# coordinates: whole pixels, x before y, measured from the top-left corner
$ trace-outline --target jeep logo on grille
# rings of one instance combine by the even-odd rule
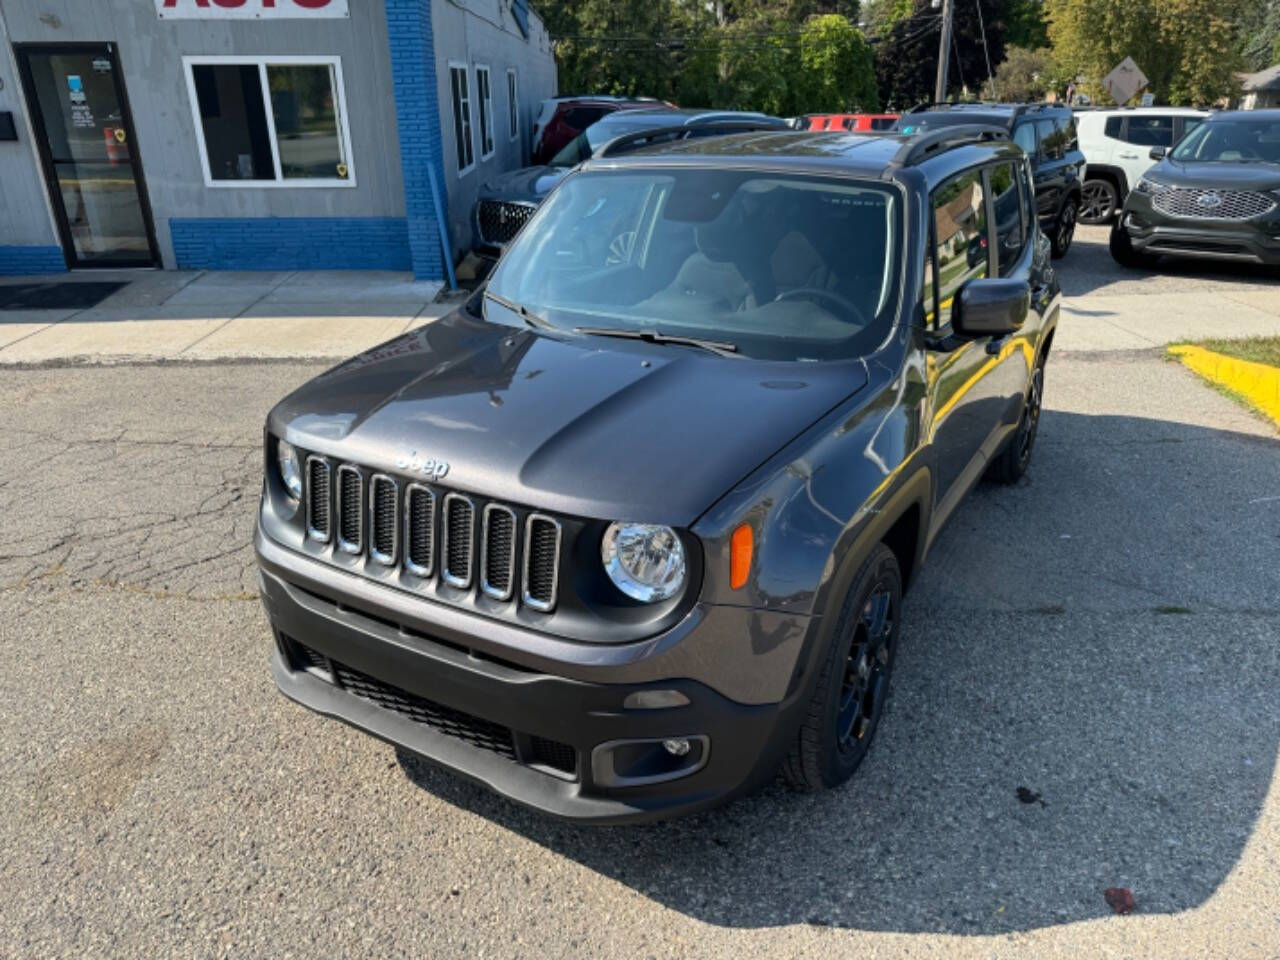
[[[403,455],[396,460],[396,469],[418,473],[430,479],[437,481],[442,480],[447,474],[449,470],[449,463],[442,461],[419,457],[416,451],[412,451],[407,455]]]
[[[1215,194],[1207,194],[1200,196],[1197,200],[1197,204],[1202,207],[1209,208],[1215,208],[1221,205],[1223,201],[1221,197]]]

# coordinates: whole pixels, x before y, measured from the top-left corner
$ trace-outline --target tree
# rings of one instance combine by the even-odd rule
[[[876,52],[877,78],[881,101],[893,108],[904,109],[933,99],[940,40],[940,14],[931,7],[930,0],[915,0],[911,15],[894,23],[887,36],[882,36]],[[988,63],[992,69],[1005,58],[1005,29],[1003,0],[956,0],[953,16],[953,44],[950,61],[948,94],[990,95]]]
[[[837,14],[813,16],[805,22],[800,35],[799,53],[802,103],[797,106],[797,112],[844,112],[861,111],[878,112],[879,104],[873,55],[861,32],[846,19]]]
[[[1258,0],[1046,0],[1050,38],[1062,66],[1083,78],[1085,89],[1096,98],[1107,99],[1100,81],[1125,57],[1130,55],[1151,81],[1148,88],[1158,102],[1207,105],[1231,94],[1237,84],[1234,75],[1242,63],[1236,27],[1247,4]]]
[[[1046,49],[1033,50],[1015,46],[1007,48],[1005,60],[996,71],[995,82],[1000,98],[1007,101],[1042,101],[1048,91],[1056,89],[1053,66],[1050,51]]]
[[[1280,62],[1280,0],[1272,0],[1254,5],[1248,5],[1244,16],[1239,23],[1240,43],[1244,69],[1251,72],[1260,71]]]
[[[1045,16],[1042,0],[1005,0],[1002,11],[1004,21],[1006,26],[1005,39],[1009,47],[1018,46],[1032,51],[1048,47],[1048,26]]]

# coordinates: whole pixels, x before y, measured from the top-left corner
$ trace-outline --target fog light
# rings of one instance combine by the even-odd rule
[[[628,694],[623,703],[623,709],[660,709],[680,707],[690,704],[689,698],[679,691],[661,689],[636,691]]]
[[[677,757],[681,757],[687,755],[690,751],[691,745],[688,739],[682,738],[664,739],[662,743],[664,749],[671,755]]]

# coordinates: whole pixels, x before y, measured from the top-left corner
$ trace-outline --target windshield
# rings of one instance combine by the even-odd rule
[[[871,182],[718,170],[588,171],[570,177],[555,190],[503,257],[487,289],[526,308],[558,328],[605,327],[732,342],[743,355],[769,359],[808,360],[845,358],[869,353],[883,340],[892,324],[898,289],[898,261],[902,226],[900,195],[890,186]]]
[[[1257,118],[1231,118],[1202,123],[1184,137],[1171,153],[1172,159],[1182,162],[1233,163],[1280,163],[1280,121]]]

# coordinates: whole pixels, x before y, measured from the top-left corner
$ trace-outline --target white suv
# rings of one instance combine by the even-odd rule
[[[1079,146],[1086,159],[1082,204],[1078,218],[1081,223],[1106,224],[1120,210],[1129,190],[1155,162],[1148,154],[1155,145],[1170,148],[1206,116],[1208,111],[1174,107],[1151,107],[1122,109],[1077,111]]]

